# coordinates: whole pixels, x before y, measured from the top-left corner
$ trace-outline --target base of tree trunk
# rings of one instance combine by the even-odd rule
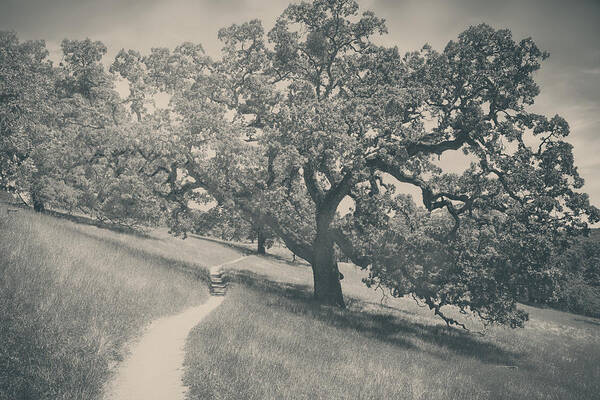
[[[340,298],[333,296],[320,296],[316,293],[314,293],[314,297],[316,301],[324,305],[334,306],[345,310],[346,306],[343,298],[344,297]]]
[[[45,207],[43,202],[34,200],[33,205],[34,211],[39,212],[43,212],[45,211]]]
[[[337,267],[337,263],[333,263],[325,266],[319,266],[313,265],[314,285],[314,297],[319,303],[336,306],[336,307],[345,308],[345,304],[340,283],[340,275]]]
[[[262,231],[262,230],[259,229],[258,233],[257,246],[257,252],[262,255],[266,254],[266,249],[265,245],[266,241],[266,238]]]

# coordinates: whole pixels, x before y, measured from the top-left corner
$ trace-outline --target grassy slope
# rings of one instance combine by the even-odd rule
[[[379,304],[380,295],[364,287],[360,282],[361,272],[348,265],[341,266],[346,278],[342,281],[346,295],[352,296],[348,312],[320,307],[310,300],[310,269],[301,263],[283,263],[275,258],[251,257],[233,266],[235,283],[219,312],[212,315],[194,330],[188,341],[185,381],[191,387],[189,399],[278,398],[450,399],[594,399],[600,391],[600,321],[563,312],[526,307],[532,319],[523,330],[492,328],[483,337],[447,328],[427,310],[406,299],[390,299],[385,306]],[[477,328],[476,320],[470,320],[470,326]]]
[[[351,298],[348,312],[316,306],[310,299],[311,272],[301,260],[293,264],[283,249],[273,248],[276,257],[251,257],[232,266],[237,281],[220,310],[195,329],[188,340],[186,381],[191,387],[190,398],[386,398],[430,399],[469,398],[587,399],[600,392],[600,321],[571,314],[530,308],[532,320],[524,330],[493,329],[484,337],[446,329],[441,322],[409,300],[395,299],[380,307],[380,295],[360,284],[361,272],[348,265],[342,265],[344,292]],[[102,383],[108,378],[111,362],[123,356],[123,343],[135,335],[149,320],[203,300],[205,285],[174,269],[194,269],[239,258],[239,250],[195,238],[184,241],[168,237],[165,231],[154,232],[148,237],[132,236],[23,212],[11,222],[0,222],[0,382],[0,398],[79,398],[92,399],[100,393]],[[23,389],[20,395],[7,395],[7,391]]]
[[[239,256],[237,252],[208,245],[192,252],[181,240],[167,237],[165,232],[159,232],[153,237],[133,236],[22,211],[0,221],[0,399],[94,399],[101,395],[102,386],[110,376],[111,366],[123,356],[126,341],[137,335],[148,322],[162,315],[173,313],[190,305],[201,303],[207,296],[206,284],[187,273],[174,269],[182,267],[198,268],[198,264],[206,266]]]

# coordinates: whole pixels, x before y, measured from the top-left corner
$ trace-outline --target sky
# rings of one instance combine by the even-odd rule
[[[510,28],[516,41],[531,36],[540,48],[551,54],[535,77],[542,90],[531,110],[551,116],[558,114],[566,118],[572,128],[568,140],[574,147],[575,162],[586,182],[583,190],[590,194],[592,204],[600,207],[600,0],[358,0],[362,10],[371,10],[387,21],[389,34],[375,40],[379,43],[397,47],[402,51],[418,50],[427,42],[440,52],[446,44],[469,26],[485,22],[496,28]],[[209,55],[216,56],[221,46],[217,39],[218,28],[258,18],[268,31],[291,0],[0,0],[0,30],[15,30],[21,40],[44,39],[53,59],[59,58],[60,43],[63,38],[100,40],[108,47],[107,64],[121,48],[147,52],[154,47],[173,47],[185,41],[201,43]]]

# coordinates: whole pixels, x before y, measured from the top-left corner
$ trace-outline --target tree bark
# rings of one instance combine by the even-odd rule
[[[317,207],[316,223],[317,233],[313,242],[306,242],[298,235],[279,223],[277,219],[267,213],[260,213],[242,203],[238,203],[238,207],[257,221],[268,226],[273,232],[283,240],[287,248],[294,254],[309,262],[313,270],[314,298],[321,303],[333,305],[344,308],[345,306],[340,281],[340,277],[334,250],[334,232],[329,228],[334,217],[338,205],[343,198],[348,189],[350,180],[348,173],[344,178],[342,188],[338,185],[334,191],[330,191],[328,197],[316,193],[314,200]],[[311,178],[307,172],[310,168],[306,167],[305,178],[308,186],[312,187],[314,191],[318,191],[313,182],[315,177]]]
[[[39,197],[35,191],[34,190],[31,194],[34,211],[39,212],[44,212],[45,210],[45,206],[43,200]]]
[[[266,240],[266,236],[261,228],[258,228],[257,233],[257,250],[258,254],[262,254],[262,255],[266,254],[266,250],[265,246]]]
[[[324,223],[324,220],[317,224],[317,234],[313,243],[314,259],[311,265],[312,266],[314,283],[314,296],[319,302],[344,308],[345,306],[340,281],[340,276],[334,250],[334,241],[333,236],[329,228],[329,223]]]

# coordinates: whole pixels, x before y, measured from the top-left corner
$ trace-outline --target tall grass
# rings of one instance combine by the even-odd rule
[[[139,333],[146,324],[157,317],[178,311],[186,306],[201,303],[207,294],[205,284],[188,274],[177,271],[169,259],[147,251],[151,240],[124,235],[123,244],[116,240],[113,233],[45,216],[35,215],[24,210],[0,221],[0,399],[93,399],[101,397],[103,385],[110,376],[112,366],[122,358],[126,349],[125,343]]]
[[[348,310],[343,311],[315,304],[305,286],[272,282],[256,275],[244,273],[229,293],[220,310],[194,329],[187,342],[185,383],[190,387],[188,399],[484,399],[595,399],[600,391],[600,329],[593,319],[573,326],[569,316],[545,310],[539,315],[532,309],[532,324],[524,330],[493,329],[484,337],[445,327],[425,311],[406,311],[352,299]]]
[[[335,398],[390,399],[595,399],[600,391],[600,321],[571,314],[526,307],[532,318],[523,330],[491,329],[484,338],[446,327],[428,311],[405,299],[393,299],[385,306],[379,305],[380,295],[359,283],[364,273],[349,265],[340,265],[346,278],[341,282],[350,304],[346,311],[320,306],[311,301],[311,269],[302,262],[291,263],[285,253],[282,257],[251,257],[231,266],[237,279],[221,307],[194,329],[187,342],[185,379],[191,399]],[[205,285],[194,277],[204,275],[203,267],[239,258],[239,251],[196,238],[180,241],[159,230],[143,236],[121,233],[23,212],[0,221],[0,399],[98,399],[113,365],[126,353],[126,343],[142,331],[143,326],[153,319],[202,301],[206,294]]]

